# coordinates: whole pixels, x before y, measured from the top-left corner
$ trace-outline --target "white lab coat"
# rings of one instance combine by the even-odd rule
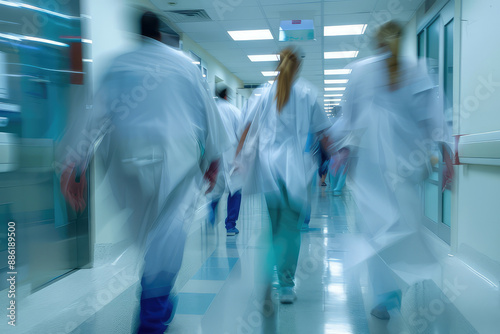
[[[288,196],[288,202],[292,209],[305,215],[310,199],[308,195],[308,189],[316,170],[314,162],[307,146],[308,133],[317,133],[329,128],[331,124],[323,109],[317,101],[317,93],[311,84],[304,79],[298,78],[293,84],[288,102],[278,115],[275,97],[277,87],[277,83],[256,90],[248,103],[244,122],[245,126],[251,124],[242,152],[238,157],[237,166],[245,171],[246,176],[243,188],[243,193],[251,193],[262,192],[266,194],[266,198],[274,198],[280,201],[280,189],[282,185],[286,188]]]
[[[240,134],[242,119],[242,114],[240,110],[224,99],[219,98],[216,101],[217,106],[226,129],[226,133],[231,144],[229,149],[224,152],[219,172],[216,186],[211,194],[214,199],[219,199],[223,194],[226,189],[233,192],[240,190],[235,188],[232,183],[236,176],[232,177],[235,155],[241,133]]]
[[[349,172],[349,185],[362,218],[361,232],[368,236],[366,244],[353,243],[353,264],[377,254],[381,255],[384,262],[408,284],[432,276],[437,268],[437,264],[425,245],[421,235],[422,209],[419,187],[428,175],[430,168],[430,155],[434,151],[436,142],[442,141],[445,137],[445,129],[441,111],[437,107],[437,90],[422,68],[406,60],[401,61],[401,83],[397,89],[392,91],[389,87],[389,76],[386,64],[387,53],[359,61],[349,66],[352,70],[342,109],[344,115],[332,128],[332,134],[338,146],[346,146],[350,148],[352,157]]]
[[[181,263],[187,227],[202,183],[202,177],[210,162],[219,157],[229,144],[225,129],[207,85],[197,67],[183,54],[153,39],[145,38],[139,49],[116,58],[105,76],[94,102],[94,108],[72,126],[59,147],[59,158],[63,168],[73,162],[78,165],[87,164],[96,144],[100,142],[97,153],[104,157],[106,169],[115,198],[122,208],[131,211],[126,226],[135,234],[136,242],[129,247],[138,247],[146,259],[143,278],[143,296],[148,298],[164,295],[169,292]]]

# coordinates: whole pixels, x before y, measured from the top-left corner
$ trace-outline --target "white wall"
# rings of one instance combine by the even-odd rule
[[[403,34],[401,41],[401,55],[405,57],[415,58],[416,60],[417,54],[417,20],[415,15],[409,23],[404,27]]]
[[[459,117],[455,118],[455,132],[463,135],[480,133],[489,131],[500,130],[500,113],[498,109],[500,105],[500,48],[495,39],[500,33],[500,27],[497,23],[500,16],[500,2],[496,0],[461,0],[456,3],[461,24],[461,40],[459,64],[460,68],[459,86],[454,88],[457,95],[455,108]],[[453,220],[452,247],[459,252],[465,249],[472,249],[485,258],[500,262],[500,207],[497,202],[500,197],[500,167],[475,165],[458,166],[455,216]],[[493,85],[484,83],[493,80]]]
[[[230,102],[236,105],[236,94],[238,93],[238,89],[243,88],[244,85],[242,81],[228,70],[224,65],[206,51],[185,34],[181,34],[183,45],[182,49],[187,53],[192,52],[202,59],[202,65],[207,68],[208,73],[207,80],[212,91],[215,96],[215,76],[223,80],[224,85],[230,88],[231,91]]]

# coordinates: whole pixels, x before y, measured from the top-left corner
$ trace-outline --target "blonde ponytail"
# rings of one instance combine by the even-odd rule
[[[277,103],[277,108],[279,114],[285,105],[286,105],[290,97],[291,89],[295,76],[300,66],[300,61],[296,54],[292,48],[287,48],[282,50],[280,54],[280,63],[277,69],[279,73],[277,79],[277,89],[275,99]]]

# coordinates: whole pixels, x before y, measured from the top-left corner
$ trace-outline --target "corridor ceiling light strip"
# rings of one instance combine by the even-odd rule
[[[0,38],[9,39],[9,40],[22,41],[22,39],[18,37],[11,35],[0,33]]]
[[[56,12],[45,9],[31,5],[22,3],[18,3],[10,1],[2,1],[4,0],[0,1],[0,5],[10,6],[11,7],[24,8],[56,16],[66,19],[80,19],[80,17],[78,17],[66,15]]]
[[[348,83],[349,80],[347,79],[339,79],[337,80],[324,80],[324,84],[344,84]]]
[[[36,37],[28,36],[24,36],[20,37],[24,40],[27,40],[37,42],[54,45],[58,46],[69,47],[69,45],[64,43],[57,42],[52,40],[44,39]]]
[[[277,54],[270,54],[266,55],[248,55],[248,58],[253,62],[257,62],[274,61],[278,61],[280,60],[280,56]]]
[[[324,36],[338,36],[357,35],[361,35],[365,33],[367,25],[365,24],[358,24],[356,25],[347,25],[325,26],[324,29]]]
[[[345,91],[346,89],[346,87],[325,87],[325,91]]]
[[[342,94],[325,94],[324,97],[341,97],[344,95]]]
[[[342,100],[340,99],[324,99],[324,102],[339,102]]]
[[[336,59],[351,58],[355,58],[358,56],[359,52],[360,51],[337,51],[335,52],[325,52],[324,54],[324,58],[327,59]]]
[[[261,73],[265,76],[272,77],[272,76],[276,76],[280,73],[277,71],[262,71]]]
[[[260,30],[248,30],[232,31],[228,31],[228,34],[236,41],[240,41],[261,40],[270,40],[274,39],[269,29],[264,29]]]
[[[353,69],[329,69],[331,70],[326,70],[324,71],[324,75],[347,75],[351,74],[352,70]]]

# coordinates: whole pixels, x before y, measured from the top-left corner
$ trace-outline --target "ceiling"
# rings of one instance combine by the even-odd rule
[[[278,53],[287,43],[278,41],[280,20],[289,20],[310,19],[314,20],[315,40],[295,42],[304,51],[306,56],[303,63],[301,75],[311,82],[321,91],[326,87],[332,87],[340,85],[324,85],[324,79],[348,79],[348,75],[324,76],[324,70],[345,68],[353,59],[340,59],[324,60],[324,52],[333,51],[359,51],[358,59],[373,54],[371,38],[379,25],[391,19],[395,19],[404,24],[410,20],[424,0],[280,0],[152,0],[150,1],[162,11],[185,10],[205,10],[211,20],[204,21],[200,18],[189,22],[173,21],[175,25],[222,63],[246,84],[261,84],[271,79],[262,75],[261,71],[274,71],[278,62],[251,62],[247,56],[253,55]],[[345,24],[367,24],[366,34],[359,36],[345,36],[323,37],[323,26]],[[246,29],[269,29],[272,33],[274,40],[246,41],[234,41],[226,31]]]

